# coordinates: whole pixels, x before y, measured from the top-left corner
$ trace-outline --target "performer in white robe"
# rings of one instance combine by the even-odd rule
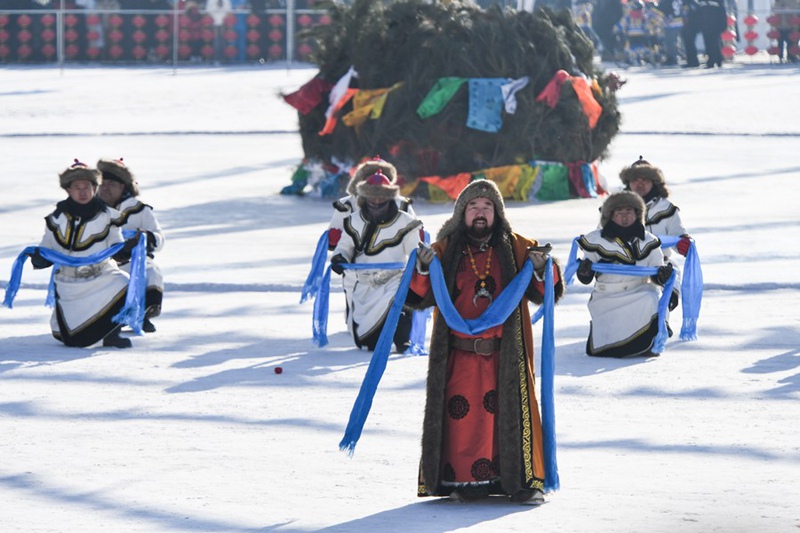
[[[349,194],[333,202],[334,211],[329,226],[329,250],[333,251],[341,237],[344,219],[358,209],[356,187],[375,173],[380,172],[388,178],[392,185],[396,185],[397,171],[393,164],[376,157],[359,165],[348,183],[346,191]],[[411,199],[398,195],[394,200],[399,210],[408,213],[413,218],[417,218],[413,208]]]
[[[125,302],[129,280],[128,274],[119,269],[114,259],[107,259],[99,263],[76,267],[60,266],[54,275],[56,303],[51,320],[52,335],[68,346],[89,346],[101,340],[106,347],[128,348],[132,345],[130,339],[119,336],[120,325],[113,322],[111,318],[121,310]],[[119,212],[105,205],[95,194],[101,179],[101,173],[76,160],[72,166],[59,175],[61,186],[70,196],[57,204],[55,211],[45,218],[46,228],[40,246],[74,257],[88,257],[124,241],[119,226]],[[43,258],[38,250],[31,257],[34,268],[47,268],[53,264]],[[135,241],[131,240],[114,258],[129,257]]]
[[[578,243],[584,255],[577,272],[578,280],[587,285],[597,278],[588,305],[591,316],[590,332],[586,347],[587,354],[594,356],[617,357],[652,356],[651,348],[658,331],[658,303],[662,293],[662,287],[670,277],[673,268],[670,264],[665,265],[660,240],[644,228],[644,201],[636,194],[627,190],[610,195],[601,209],[601,228],[580,237]],[[608,263],[660,268],[657,275],[640,277],[608,273],[595,273],[592,269],[592,263]]]
[[[385,174],[378,172],[356,186],[359,208],[344,219],[342,236],[333,252],[331,263],[333,271],[343,276],[348,297],[347,325],[357,346],[374,350],[402,276],[402,268],[395,270],[354,270],[342,268],[343,263],[371,264],[380,263],[400,263],[405,266],[410,254],[423,239],[422,223],[407,213],[399,210],[396,201],[399,189]],[[411,310],[404,310],[400,318],[394,340],[395,348],[402,353],[408,344],[411,327]]]
[[[645,228],[651,233],[657,236],[667,236],[682,237],[675,248],[681,256],[685,256],[688,252],[692,240],[682,222],[679,208],[669,200],[669,191],[666,185],[664,175],[660,168],[654,166],[640,156],[638,160],[620,172],[620,178],[624,185],[626,190],[630,190],[641,196],[646,205],[645,218]],[[673,254],[672,248],[662,249],[666,261],[672,264],[676,272],[676,278],[670,303],[670,310],[674,309],[678,304],[683,266],[683,259]]]
[[[153,207],[138,200],[139,191],[138,182],[121,158],[117,160],[111,159],[100,159],[96,166],[102,173],[102,183],[99,188],[98,195],[107,205],[114,208],[120,212],[122,231],[137,231],[147,234],[147,251],[146,270],[147,282],[145,296],[145,318],[141,330],[149,333],[157,331],[150,318],[160,316],[163,298],[164,286],[163,276],[159,267],[154,261],[154,254],[163,248],[165,241],[164,233],[153,212]],[[126,261],[120,264],[120,268],[130,273],[130,263]]]

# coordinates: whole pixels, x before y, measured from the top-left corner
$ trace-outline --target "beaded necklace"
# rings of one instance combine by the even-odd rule
[[[495,280],[489,274],[491,269],[492,253],[493,248],[489,247],[484,274],[480,274],[477,268],[474,256],[469,245],[467,245],[467,251],[471,267],[478,280],[474,286],[475,293],[473,297],[473,303],[477,308],[477,298],[487,298],[490,306],[493,300],[493,294],[496,288]]]

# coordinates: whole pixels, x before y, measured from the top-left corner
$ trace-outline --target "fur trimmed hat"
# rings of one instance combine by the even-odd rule
[[[102,176],[100,171],[96,169],[90,168],[84,163],[80,162],[78,159],[74,159],[74,163],[68,168],[59,174],[60,184],[61,187],[66,190],[74,180],[85,180],[91,182],[95,187],[99,186],[102,181]]]
[[[103,178],[117,181],[125,185],[132,196],[138,196],[139,192],[138,183],[128,168],[123,162],[123,158],[117,159],[100,159],[97,163],[97,168],[103,173]]]
[[[437,236],[438,241],[456,232],[461,227],[465,228],[464,214],[468,203],[472,200],[478,198],[485,198],[490,200],[494,204],[495,210],[495,225],[501,225],[503,230],[507,232],[511,232],[511,228],[506,218],[503,198],[501,193],[495,182],[487,179],[479,179],[471,182],[463,189],[457,198],[454,207],[453,216],[444,223]]]
[[[387,200],[385,201],[396,199],[399,193],[399,187],[393,184],[391,180],[379,170],[357,185],[356,189],[359,200],[364,199]]]
[[[391,184],[394,185],[397,179],[397,170],[392,164],[376,156],[376,157],[359,165],[350,180],[347,187],[347,193],[353,195],[357,195],[357,186],[362,182],[366,180],[373,175],[379,172],[388,178]]]
[[[652,165],[640,155],[639,159],[629,166],[624,168],[620,173],[620,178],[626,189],[630,189],[630,182],[637,178],[642,178],[651,181],[658,196],[665,198],[669,197],[669,192],[666,186],[664,174],[659,168]]]
[[[601,210],[601,219],[600,223],[601,227],[605,227],[607,223],[611,220],[614,210],[620,208],[629,207],[634,209],[641,223],[644,224],[644,215],[646,208],[643,199],[637,194],[631,191],[625,190],[609,195],[603,204]]]

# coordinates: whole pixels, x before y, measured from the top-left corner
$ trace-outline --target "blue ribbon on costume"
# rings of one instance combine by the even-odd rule
[[[99,263],[111,257],[124,247],[124,243],[117,243],[102,251],[85,257],[77,257],[69,256],[48,248],[33,246],[26,247],[18,256],[12,266],[12,271],[5,295],[3,305],[12,309],[13,303],[20,286],[24,265],[29,256],[38,251],[43,258],[53,263],[53,272],[57,266],[80,267]],[[138,243],[132,252],[132,266],[125,306],[112,320],[118,323],[129,325],[134,331],[138,329],[141,334],[141,321],[137,324],[133,321],[139,316],[144,317],[144,290],[146,286],[146,275],[143,267],[146,256],[146,237],[143,233]],[[52,273],[46,301],[47,306],[55,303]],[[132,306],[141,306],[141,310],[134,310]],[[122,322],[117,317],[125,317]],[[142,266],[137,269],[137,262]],[[141,298],[137,297],[141,293]]]
[[[142,335],[142,326],[145,315],[145,299],[147,279],[146,275],[147,241],[147,234],[142,231],[139,235],[137,244],[133,247],[130,262],[130,278],[124,306],[112,319],[113,322],[130,326],[135,335]],[[123,231],[125,238],[132,234],[135,236],[136,232]]]
[[[323,232],[318,241],[311,265],[311,268],[301,291],[301,296],[300,303],[304,303],[310,297],[317,293],[324,277],[325,265],[327,258],[327,252],[329,243],[328,236],[329,232],[327,230]]]
[[[681,290],[682,311],[683,319],[679,339],[684,340],[697,340],[696,328],[702,302],[703,290],[703,277],[701,264],[694,240],[690,240],[690,246],[684,262]],[[569,257],[564,271],[567,285],[572,284],[580,262],[577,258],[578,241],[580,237],[576,237],[573,241]],[[657,236],[661,241],[661,248],[669,248],[674,246],[680,241],[682,237],[668,236]],[[672,290],[672,284],[669,291],[664,288],[664,294],[670,294]],[[599,271],[596,267],[595,263],[592,270]]]
[[[355,403],[352,409],[345,434],[339,445],[340,449],[352,455],[362,431],[378,385],[386,366],[398,320],[411,282],[417,251],[413,250],[406,265],[399,287],[385,322]],[[430,266],[430,279],[437,306],[442,317],[451,329],[470,335],[477,335],[490,328],[503,323],[519,304],[533,273],[533,264],[528,258],[523,267],[498,297],[478,318],[467,320],[460,316],[448,294],[440,261],[435,256]]]
[[[544,487],[546,492],[558,490],[560,486],[557,464],[554,395],[555,348],[554,333],[554,291],[552,258],[548,256],[545,268],[544,291],[544,300],[536,314],[537,317],[541,309],[543,318],[543,326],[541,350],[541,399],[544,461],[545,471]]]

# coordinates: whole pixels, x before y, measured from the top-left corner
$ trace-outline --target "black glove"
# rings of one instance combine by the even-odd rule
[[[339,275],[343,275],[344,269],[342,265],[348,263],[348,262],[341,254],[337,254],[331,258],[331,267],[332,271]]]
[[[659,266],[657,273],[651,277],[652,281],[657,284],[661,286],[665,285],[672,275],[674,269],[672,263],[668,263],[660,267]]]
[[[670,297],[670,300],[668,306],[670,311],[672,311],[678,306],[679,300],[679,295],[677,291],[673,291]]]
[[[146,231],[146,242],[147,252],[150,256],[153,252],[157,244],[156,238],[153,232]]]
[[[31,258],[31,262],[34,269],[41,269],[48,268],[54,264],[41,256],[40,251],[38,247],[36,247],[34,252],[28,256]]]
[[[418,246],[417,254],[416,267],[419,273],[427,273],[435,255],[434,251],[429,247],[428,247],[423,244],[421,242]]]
[[[587,285],[594,279],[595,273],[592,269],[593,262],[589,259],[584,259],[580,261],[580,263],[577,272],[577,276],[580,282]]]
[[[138,244],[139,240],[139,233],[137,232],[136,236],[130,238],[124,241],[124,245],[122,249],[116,253],[113,257],[114,260],[121,264],[128,263],[131,259],[132,251],[134,247]]]

